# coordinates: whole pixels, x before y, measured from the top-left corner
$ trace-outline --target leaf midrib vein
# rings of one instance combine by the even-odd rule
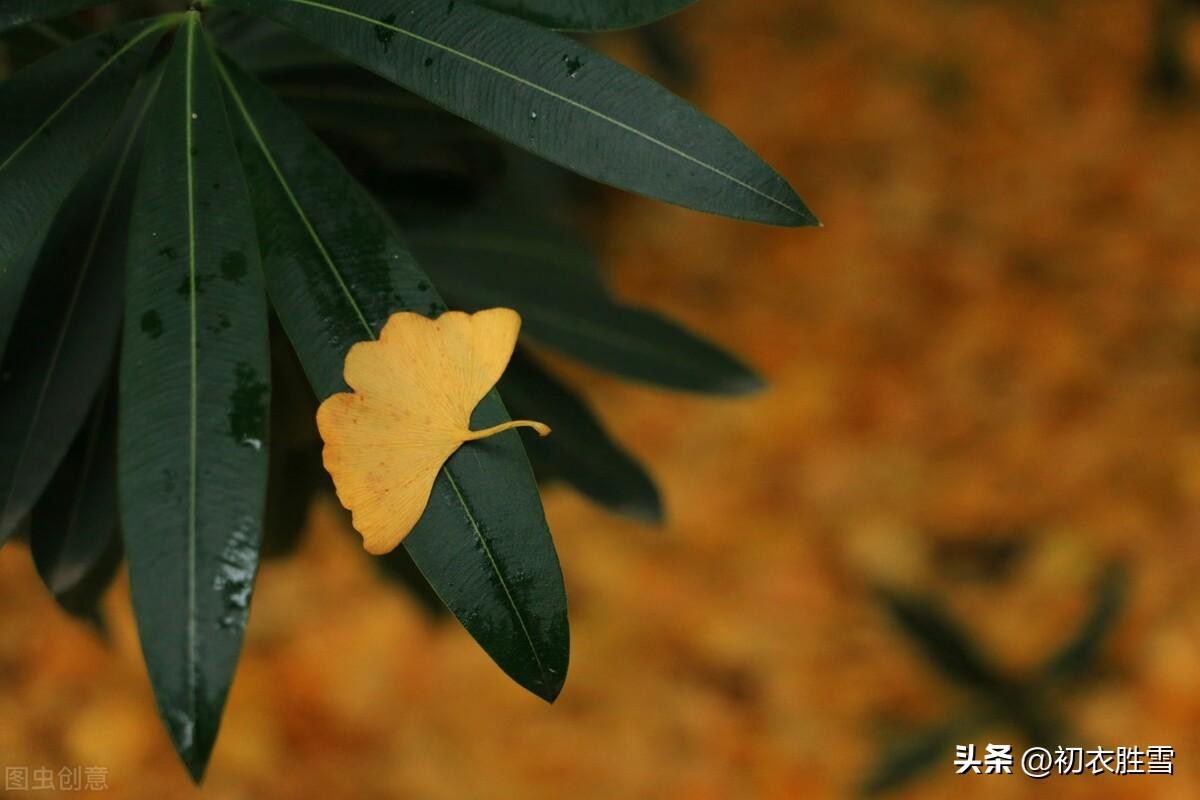
[[[297,214],[358,317],[368,338],[374,341],[377,337],[358,305],[338,269],[278,165],[225,68],[218,59],[217,65],[222,78],[246,124]],[[512,595],[487,542],[480,529],[448,467],[444,464],[441,471],[450,484],[465,515],[502,588],[541,673],[545,676],[546,670],[521,612]]]
[[[351,307],[367,335],[372,339],[376,338],[373,330],[361,308],[354,297],[320,236],[278,165],[264,138],[222,63],[218,58],[217,63],[220,74],[250,132],[284,192],[289,202]]]
[[[189,12],[187,30],[185,72],[185,142],[184,157],[186,165],[188,230],[190,342],[190,396],[188,548],[188,637],[190,722],[195,726],[197,719],[199,686],[196,617],[197,494],[198,382],[197,304],[196,287],[196,237],[194,168],[192,154],[193,145],[194,103],[193,91],[195,47],[195,35],[199,19],[199,12]]]
[[[538,650],[533,641],[527,625],[487,542],[457,483],[447,466],[443,466],[442,471],[449,483],[486,556],[493,571],[495,573],[518,622],[543,679],[547,678],[547,671],[542,661]]]

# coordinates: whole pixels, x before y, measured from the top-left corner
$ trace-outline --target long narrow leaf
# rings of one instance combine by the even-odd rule
[[[693,4],[697,0],[472,0],[476,3],[553,29],[573,31],[604,31],[641,26],[673,14]]]
[[[261,553],[263,559],[288,556],[301,544],[306,529],[313,497],[320,491],[332,491],[331,481],[323,466],[320,439],[315,420],[317,403],[302,367],[283,331],[273,323],[271,330],[272,399],[269,471]]]
[[[439,224],[425,223],[406,230],[407,241],[442,291],[457,304],[472,310],[499,305],[517,308],[526,323],[523,332],[540,343],[606,371],[656,385],[710,394],[741,395],[762,389],[762,380],[736,358],[655,312],[616,303],[600,283],[592,255],[576,241],[543,225],[535,229],[515,221],[477,219]]]
[[[249,16],[229,9],[215,9],[217,20],[208,26],[218,45],[244,69],[256,75],[299,72],[306,74],[319,67],[347,66],[343,60],[284,27],[264,18]]]
[[[315,127],[336,129],[361,134],[388,134],[403,142],[455,142],[493,139],[488,133],[408,92],[354,66],[341,66],[320,71],[318,80],[307,74],[297,77],[285,75],[269,82],[270,88]],[[396,154],[402,158],[413,158],[411,154]]]
[[[1009,691],[1011,683],[981,650],[962,627],[938,605],[922,597],[898,591],[879,589],[878,597],[897,625],[926,659],[948,679],[988,696],[998,696]]]
[[[44,584],[64,610],[103,629],[98,602],[114,576],[120,561],[121,547],[117,531],[116,436],[115,391],[107,391],[98,399],[88,424],[81,431],[69,454],[60,466],[33,512],[30,533],[30,546],[35,566]]]
[[[91,37],[47,57],[0,84],[0,108],[4,109],[4,121],[0,128],[0,354],[4,349],[34,261],[23,256],[84,172],[121,113],[131,89],[160,35],[178,18],[173,16],[129,24],[109,33]]]
[[[231,65],[226,72],[226,85],[239,127],[240,149],[253,196],[268,287],[273,304],[320,399],[345,388],[342,373],[345,354],[353,343],[375,338],[390,314],[402,308],[435,316],[446,308],[367,194],[295,116],[266,90]],[[448,462],[436,482],[425,516],[403,545],[444,602],[500,667],[524,687],[551,701],[558,695],[565,677],[569,648],[565,593],[558,561],[531,471],[516,431],[462,446]],[[508,420],[508,414],[494,391],[476,409],[472,422],[476,430]]]
[[[549,374],[527,353],[518,349],[498,387],[514,415],[520,418],[541,420],[552,428],[554,435],[546,438],[523,436],[526,447],[535,463],[547,465],[555,476],[564,480],[597,503],[614,511],[643,521],[658,522],[662,519],[662,503],[653,481],[640,464],[616,442],[612,439],[581,398]]]
[[[1036,679],[1046,682],[1058,682],[1077,681],[1090,669],[1095,667],[1103,648],[1120,618],[1125,606],[1127,591],[1127,575],[1122,565],[1114,564],[1105,570],[1097,585],[1093,605],[1076,632],[1049,657]]]
[[[194,11],[177,36],[150,119],[130,235],[120,394],[119,474],[122,517],[134,605],[143,651],[159,708],[180,757],[198,782],[207,764],[239,653],[257,564],[266,483],[269,370],[266,298],[262,285],[252,213],[229,127],[214,59]]]
[[[814,225],[818,222],[784,180],[725,129],[664,88],[568,38],[529,23],[466,3],[440,0],[221,0],[221,4],[274,18],[334,52],[539,155],[596,180],[695,209],[778,225]]]
[[[948,763],[954,754],[954,745],[970,740],[978,714],[973,714],[914,731],[888,745],[877,761],[867,772],[861,784],[863,796],[875,796],[899,790],[935,766]]]
[[[54,220],[40,254],[0,370],[6,378],[0,398],[0,544],[6,539],[22,516],[30,510],[70,446],[111,363],[120,327],[126,235],[136,172],[133,168],[143,121],[153,95],[153,82],[147,80],[95,164],[74,190]]]
[[[425,615],[432,620],[441,620],[449,616],[448,609],[439,596],[430,585],[405,547],[399,547],[391,552],[372,559],[380,575],[415,602]]]

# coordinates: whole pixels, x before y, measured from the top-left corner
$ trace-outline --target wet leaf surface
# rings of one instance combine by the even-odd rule
[[[205,773],[239,655],[256,571],[267,476],[269,379],[267,313],[252,212],[227,118],[215,61],[197,13],[189,13],[174,43],[150,117],[129,235],[125,323],[120,374],[120,482],[121,514],[134,605],[144,656],[160,712],[176,749],[195,781]]]
[[[434,317],[446,310],[441,298],[402,243],[389,220],[328,150],[269,92],[230,65],[226,77],[244,170],[249,178],[270,298],[320,400],[346,388],[342,375],[347,351],[356,343],[373,340],[392,313],[406,309]],[[516,433],[462,446],[450,459],[435,482],[432,498],[415,530],[403,544],[436,593],[495,662],[518,683],[548,701],[557,696],[565,679],[569,650],[565,591],[557,558],[530,467]],[[471,428],[480,430],[510,420],[497,394],[492,391],[472,413]]]

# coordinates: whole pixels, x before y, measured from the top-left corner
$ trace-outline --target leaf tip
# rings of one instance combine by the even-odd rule
[[[534,688],[535,693],[549,704],[554,704],[560,695],[565,685],[566,676],[565,671],[559,672],[552,670],[546,670],[543,674],[543,679],[540,686]]]
[[[167,726],[171,741],[193,784],[198,787],[203,783],[216,740],[217,730],[216,726],[211,726],[209,731],[200,730],[189,720],[184,722],[180,714],[178,720],[174,714],[167,718]]]
[[[792,221],[786,224],[791,227],[810,227],[819,229],[824,228],[823,222],[802,202],[798,196],[793,197],[797,206],[793,208]]]
[[[728,375],[715,387],[716,393],[732,397],[753,395],[763,391],[768,387],[767,381],[761,376],[747,367],[743,367],[735,373]]]

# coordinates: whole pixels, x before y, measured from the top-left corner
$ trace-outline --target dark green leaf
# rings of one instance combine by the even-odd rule
[[[298,547],[304,535],[313,498],[321,490],[332,490],[332,484],[322,462],[321,442],[315,421],[317,402],[303,370],[283,331],[276,325],[272,325],[271,336],[272,395],[271,402],[271,439],[268,486],[261,553],[263,558],[286,557]]]
[[[515,148],[482,129],[357,66],[343,63],[340,67],[272,77],[267,85],[313,128],[361,184],[391,207],[454,207],[477,202],[483,194],[517,176],[533,181],[532,170],[518,170],[505,160],[507,152],[580,183],[585,180]],[[541,183],[535,196],[539,202],[554,202],[555,196]]]
[[[0,84],[0,107],[5,115],[0,130],[0,352],[2,354],[34,260],[24,255],[83,173],[121,113],[127,97],[160,35],[177,18],[167,17],[132,24],[84,40],[47,57]]]
[[[937,766],[949,764],[954,755],[955,744],[963,743],[963,737],[969,735],[973,720],[953,720],[947,723],[931,727],[909,734],[887,747],[877,762],[868,772],[862,784],[862,793],[868,795],[876,795],[900,789],[922,774]]]
[[[86,417],[88,409],[111,362],[120,327],[126,236],[136,170],[132,157],[153,90],[148,80],[118,125],[97,162],[76,187],[51,225],[18,316],[13,338],[0,368],[0,543],[10,534],[18,520],[32,508]]]
[[[994,696],[1008,691],[1010,683],[991,663],[954,619],[934,603],[922,598],[888,590],[879,590],[879,597],[897,624],[924,656],[949,679],[972,689]]]
[[[45,585],[63,609],[103,630],[99,601],[113,578],[120,561],[121,548],[117,530],[116,437],[115,391],[106,391],[97,402],[88,424],[81,432],[33,511],[30,538],[31,551],[36,568]]]
[[[429,221],[406,230],[406,239],[439,288],[457,306],[471,310],[497,306],[513,307],[523,316],[523,332],[541,343],[608,372],[657,385],[712,394],[741,395],[762,389],[762,381],[736,358],[654,312],[615,303],[600,282],[591,254],[575,240],[544,225],[534,228],[517,220],[474,218],[457,221]]]
[[[673,14],[693,4],[696,0],[473,0],[477,4],[554,29],[574,31],[594,31],[611,30],[641,26]]]
[[[92,6],[100,5],[111,0],[5,0],[0,8],[0,31],[27,24],[31,22],[64,16],[78,10]]]
[[[252,213],[229,127],[214,59],[196,13],[189,13],[165,68],[163,83],[151,113],[130,231],[125,321],[120,380],[119,476],[122,518],[134,604],[143,651],[160,710],[176,748],[196,781],[206,767],[239,653],[257,564],[267,472],[267,424],[270,381],[266,307]]]
[[[388,220],[327,150],[272,94],[231,66],[226,83],[240,130],[240,149],[253,196],[263,250],[263,264],[273,304],[320,399],[345,389],[342,372],[345,353],[355,342],[374,338],[392,312],[405,309],[435,316],[446,308],[395,234]],[[565,594],[558,562],[530,469],[516,431],[464,445],[452,456],[436,482],[425,516],[403,544],[445,603],[502,669],[525,687],[549,700],[557,696],[565,677],[569,646]],[[477,430],[509,419],[498,395],[493,391],[476,409],[472,422]]]
[[[410,597],[429,618],[436,620],[448,616],[447,607],[430,585],[406,548],[400,547],[388,553],[372,559],[381,574]]]
[[[379,78],[356,67],[324,70],[318,79],[280,78],[270,83],[273,91],[318,128],[343,128],[359,133],[388,133],[400,141],[472,141],[491,136],[476,127]],[[395,154],[402,159],[406,154]]]
[[[819,224],[784,180],[725,129],[662,87],[574,41],[531,24],[465,3],[426,0],[224,0],[221,4],[265,15],[293,28],[324,47],[537,154],[598,181],[704,211],[779,225]]]
[[[519,348],[498,387],[512,413],[518,418],[538,420],[549,425],[554,432],[550,437],[523,436],[526,448],[536,464],[546,464],[555,476],[564,480],[596,502],[619,513],[649,522],[659,522],[662,518],[661,500],[652,480],[639,463],[615,442],[580,398],[541,368],[530,355]]]
[[[279,446],[273,443],[271,450],[266,507],[263,523],[263,538],[261,551],[263,558],[287,557],[297,549],[305,531],[313,498],[328,482],[328,477],[324,471],[319,447],[296,449]]]
[[[10,30],[0,35],[0,43],[6,63],[10,71],[19,70],[59,49],[71,45],[77,40],[86,36],[88,32],[73,21],[69,19],[52,22],[40,22]]]
[[[1042,676],[1045,680],[1059,682],[1076,680],[1095,665],[1101,650],[1111,634],[1124,608],[1127,584],[1125,570],[1119,565],[1114,565],[1106,570],[1097,587],[1093,606],[1075,634],[1049,659],[1042,670]]]
[[[257,74],[276,73],[307,72],[315,68],[346,64],[343,60],[291,31],[263,18],[250,17],[232,10],[214,9],[220,14],[219,21],[209,27],[223,52],[227,53],[244,69]]]

